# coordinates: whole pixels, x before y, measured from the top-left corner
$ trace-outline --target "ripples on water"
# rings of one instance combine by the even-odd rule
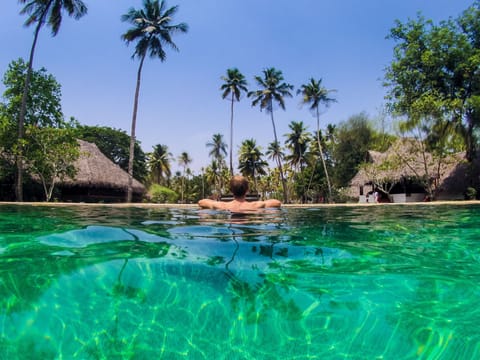
[[[117,359],[382,359],[472,359],[480,356],[479,312],[477,304],[480,296],[479,206],[409,206],[335,207],[270,210],[254,214],[236,215],[205,210],[154,208],[0,206],[0,359]]]

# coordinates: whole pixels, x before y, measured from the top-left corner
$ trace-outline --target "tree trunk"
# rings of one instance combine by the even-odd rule
[[[233,166],[233,161],[232,157],[233,151],[233,114],[234,98],[234,94],[232,91],[231,108],[231,112],[230,131],[230,173],[232,177],[234,175]]]
[[[45,8],[43,13],[41,15],[34,33],[34,39],[31,47],[28,64],[27,72],[24,85],[18,121],[18,152],[16,156],[17,173],[15,179],[15,193],[17,202],[23,202],[23,146],[24,128],[29,88],[32,74],[34,54],[40,30],[43,25],[45,16],[51,4],[51,1]]]
[[[327,182],[328,190],[329,194],[328,203],[332,202],[332,192],[330,180],[324,157],[323,150],[321,143],[320,136],[320,129],[319,114],[318,105],[316,109],[317,121],[317,140],[319,148],[320,155],[326,178]]]
[[[286,185],[286,181],[284,176],[282,163],[280,158],[278,158],[278,163],[280,175],[281,177],[283,192],[284,199],[284,203],[288,203],[288,194]],[[278,140],[276,130],[273,114],[273,109],[270,114],[271,114],[271,119],[273,128],[274,136],[275,143],[278,144]]]
[[[475,141],[474,143],[473,129],[474,125],[473,124],[472,114],[469,112],[467,112],[467,125],[465,137],[466,149],[466,158],[469,163],[472,163],[476,156]]]
[[[136,86],[133,111],[131,128],[130,145],[129,151],[128,174],[128,182],[127,197],[126,202],[129,203],[132,201],[133,185],[133,175],[134,153],[135,143],[136,141],[135,134],[138,105],[139,94],[141,81],[141,74],[144,61],[146,54],[147,53],[143,54],[138,68]]]

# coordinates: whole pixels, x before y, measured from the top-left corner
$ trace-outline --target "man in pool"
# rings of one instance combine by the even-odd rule
[[[236,175],[230,181],[230,190],[235,198],[231,201],[225,202],[208,199],[203,199],[198,202],[198,205],[202,208],[221,210],[228,210],[234,212],[252,211],[264,208],[277,208],[281,206],[281,202],[275,199],[271,199],[263,201],[246,201],[246,195],[249,189],[249,185],[247,179],[242,176]]]

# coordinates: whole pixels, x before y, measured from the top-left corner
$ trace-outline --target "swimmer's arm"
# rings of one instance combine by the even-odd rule
[[[281,207],[282,202],[276,199],[269,199],[264,201],[266,209],[267,208],[276,208]]]
[[[281,207],[281,202],[278,200],[274,199],[271,199],[263,201],[258,201],[252,202],[255,208],[276,208]]]
[[[224,203],[222,202],[209,199],[201,199],[198,203],[198,204],[201,208],[208,209],[220,209],[218,210],[224,209]]]

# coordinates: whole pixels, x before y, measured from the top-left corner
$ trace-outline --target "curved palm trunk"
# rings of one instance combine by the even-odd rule
[[[18,122],[18,152],[16,156],[16,160],[17,170],[15,188],[16,202],[23,202],[23,145],[22,140],[24,136],[24,128],[26,111],[28,95],[33,67],[33,60],[39,33],[41,28],[43,25],[46,14],[52,2],[50,1],[45,8],[41,16],[34,33],[34,39],[31,47],[28,64],[27,72],[24,85]]]
[[[326,177],[329,194],[328,202],[330,203],[332,200],[332,192],[331,185],[326,165],[323,153],[323,150],[320,139],[319,112],[318,107],[318,105],[316,109],[317,121],[317,140],[319,148],[320,154],[321,159],[325,174]]]
[[[132,200],[133,186],[133,174],[134,152],[135,140],[136,120],[137,116],[138,104],[139,93],[141,81],[141,74],[146,53],[142,57],[138,68],[136,86],[133,111],[131,128],[130,145],[129,151],[128,174],[129,176],[128,181],[127,198],[126,200],[129,204]]]
[[[230,131],[230,155],[229,153],[230,159],[230,173],[232,177],[234,175],[233,168],[233,143],[233,113],[234,99],[234,95],[232,91],[231,108],[231,112]]]
[[[288,194],[286,184],[286,180],[284,176],[282,163],[280,158],[277,159],[277,160],[281,178],[284,198],[284,203],[288,203]],[[276,130],[273,114],[273,110],[270,112],[274,135],[274,139],[276,143],[277,144],[278,144],[278,140]]]

